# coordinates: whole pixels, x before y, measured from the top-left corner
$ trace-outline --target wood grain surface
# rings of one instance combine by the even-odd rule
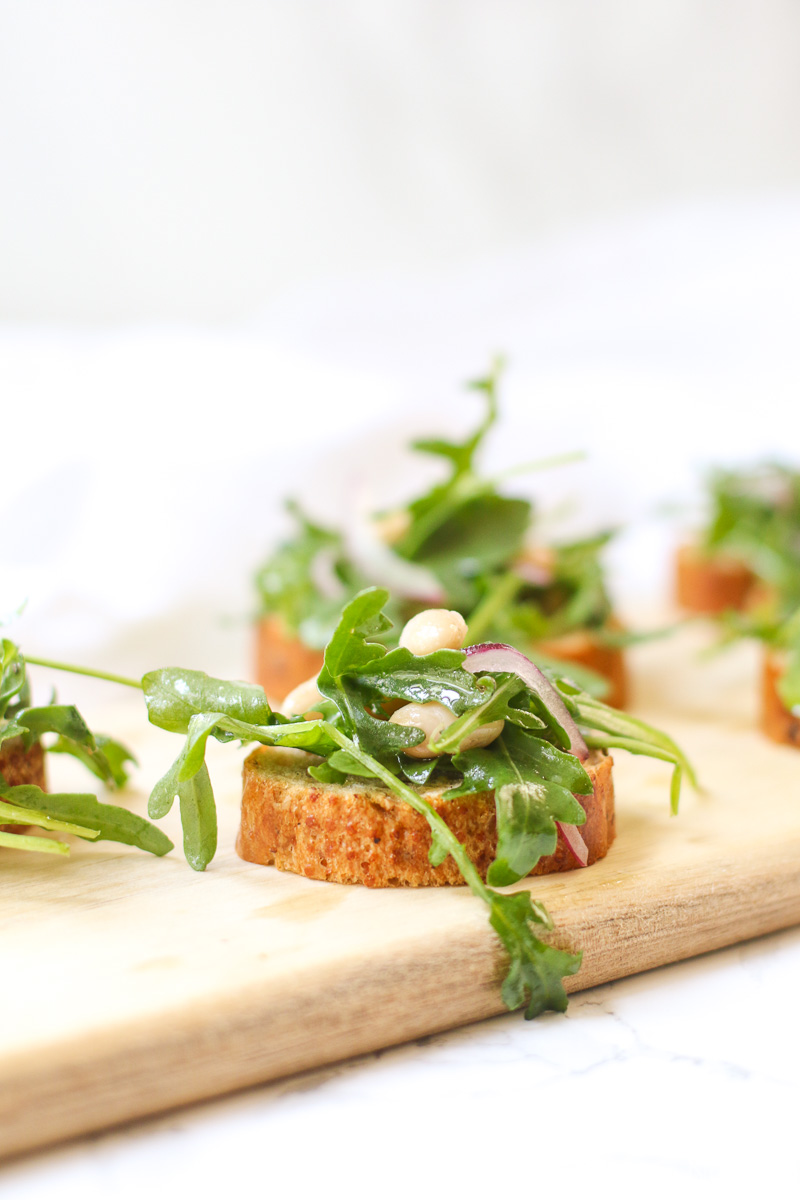
[[[191,872],[178,851],[161,861],[125,848],[77,844],[69,861],[0,851],[0,880],[4,917],[0,940],[4,1017],[0,1039],[0,1152],[5,1155],[469,1022],[502,1011],[498,988],[505,964],[482,907],[465,889],[374,890],[310,881],[240,861],[234,853],[243,751],[214,746],[210,759],[220,813],[220,852],[205,876]],[[686,791],[679,818],[668,816],[668,766],[616,753],[618,837],[608,857],[589,869],[534,880],[528,885],[554,915],[559,943],[584,950],[583,965],[568,987],[582,989],[800,922],[800,753],[770,743],[756,729],[758,661],[749,647],[708,662],[696,657],[708,634],[697,628],[667,642],[641,647],[634,655],[634,708],[673,732],[693,756],[706,789],[700,796]],[[128,797],[131,806],[144,808],[147,783],[161,775],[180,745],[177,738],[147,728],[133,707],[125,733],[141,753],[141,791]],[[78,783],[75,764],[54,764],[52,785]]]

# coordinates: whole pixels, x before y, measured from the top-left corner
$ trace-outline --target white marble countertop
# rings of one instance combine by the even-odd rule
[[[800,974],[800,929],[794,929],[582,993],[572,998],[567,1016],[551,1014],[529,1023],[512,1014],[91,1137],[19,1160],[0,1169],[0,1194],[7,1200],[29,1200],[185,1194],[206,1197],[259,1180],[268,1193],[386,1195],[524,1192],[587,1186],[618,1193],[706,1195],[710,1186],[736,1196],[788,1181],[797,1174],[795,1141],[800,1047],[794,1005]]]

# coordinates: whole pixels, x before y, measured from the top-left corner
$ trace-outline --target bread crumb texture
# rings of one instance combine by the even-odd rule
[[[800,747],[800,718],[787,709],[778,693],[777,686],[785,669],[784,657],[778,652],[767,650],[763,660],[761,695],[761,724],[763,732],[773,741]]]
[[[13,738],[4,742],[0,748],[0,774],[9,787],[33,784],[46,791],[46,779],[43,747],[36,741],[27,752],[21,738]],[[0,825],[0,830],[8,832],[18,832],[25,827],[14,825]]]
[[[0,773],[9,787],[24,785],[36,785],[44,790],[46,784],[45,777],[44,754],[41,744],[36,741],[27,752],[21,738],[11,738],[0,746]]]
[[[414,887],[464,884],[462,876],[451,857],[435,868],[427,860],[432,838],[425,818],[384,788],[353,779],[341,784],[319,783],[307,775],[307,762],[263,747],[249,756],[244,765],[241,822],[236,849],[243,859],[320,880],[377,887]],[[422,792],[462,843],[484,879],[495,856],[497,837],[493,791],[453,800],[442,799],[445,788],[430,788]],[[615,835],[614,797],[611,756],[594,751],[586,767],[593,783],[593,795],[580,798],[588,818],[581,831],[589,849],[589,864],[606,855]],[[539,861],[532,874],[539,875],[572,869],[577,864],[560,839],[555,854]]]

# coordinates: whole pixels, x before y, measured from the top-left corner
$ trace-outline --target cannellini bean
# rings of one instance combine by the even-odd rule
[[[437,702],[429,702],[422,704],[411,703],[405,705],[392,714],[389,721],[408,727],[420,728],[426,735],[425,740],[417,745],[403,751],[409,757],[423,759],[437,757],[439,753],[431,749],[430,743],[456,719],[455,714],[447,707]],[[484,747],[496,739],[503,730],[504,720],[498,720],[479,727],[464,737],[459,744],[458,749],[463,750]]]
[[[321,714],[312,711],[315,705],[321,702],[323,698],[317,687],[317,677],[314,676],[298,685],[287,695],[281,707],[282,715],[289,716],[311,714],[313,719],[318,719]]]
[[[374,519],[373,526],[379,538],[387,545],[394,545],[404,537],[411,525],[411,515],[406,509],[399,509],[387,513],[380,517]]]
[[[504,726],[504,720],[500,719],[480,726],[462,739],[459,745],[459,751],[485,747],[495,740],[502,733]]]
[[[425,655],[444,648],[457,649],[462,647],[467,631],[467,625],[461,614],[454,610],[436,609],[428,609],[411,618],[404,627],[399,639],[399,644],[418,656]]]
[[[430,749],[430,740],[456,719],[454,713],[447,707],[437,702],[433,701],[421,704],[415,703],[406,704],[391,715],[390,722],[404,726],[417,728],[425,732],[425,740],[417,745],[404,750],[403,753],[412,758],[429,759],[438,755]]]

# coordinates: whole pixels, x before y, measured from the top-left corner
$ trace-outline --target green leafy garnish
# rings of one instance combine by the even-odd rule
[[[797,713],[800,708],[800,470],[778,462],[766,462],[746,470],[715,471],[709,478],[710,517],[701,539],[701,546],[709,556],[724,554],[743,563],[762,586],[758,602],[751,596],[746,612],[725,612],[719,619],[721,634],[717,649],[741,638],[752,638],[783,653],[785,661],[784,669],[777,683],[778,694],[788,710]]]
[[[37,707],[31,707],[25,659],[17,646],[5,638],[0,645],[0,754],[6,754],[4,770],[11,771],[9,747],[16,740],[21,751],[26,754],[39,741],[47,753],[70,754],[110,788],[121,788],[127,780],[126,762],[136,762],[131,752],[121,743],[105,735],[92,733],[76,707],[54,703]],[[147,821],[119,806],[101,804],[93,794],[49,794],[33,784],[11,784],[0,775],[0,824],[36,825],[52,831],[69,833],[89,840],[107,840],[132,845],[161,857],[174,847],[165,834]],[[13,831],[2,831],[0,845],[22,850],[67,854],[69,849],[66,843]],[[44,740],[50,733],[57,735],[53,743]]]
[[[578,970],[581,956],[551,945],[546,936],[553,927],[544,907],[524,891],[509,896],[494,889],[519,881],[556,848],[559,824],[579,826],[586,820],[580,797],[591,794],[592,783],[582,763],[565,749],[570,738],[540,697],[513,673],[476,675],[463,669],[464,652],[447,650],[419,657],[402,648],[389,651],[381,639],[387,634],[386,591],[374,588],[358,593],[344,608],[326,650],[317,685],[325,698],[323,719],[297,721],[272,711],[261,688],[213,679],[201,673],[171,668],[148,673],[142,682],[151,722],[185,737],[182,751],[150,796],[150,816],[162,817],[179,798],[187,859],[194,869],[205,870],[216,849],[216,821],[213,794],[204,758],[208,737],[309,750],[319,758],[307,768],[312,778],[335,785],[349,776],[375,779],[425,818],[431,833],[430,862],[436,867],[451,855],[470,890],[488,906],[489,919],[510,957],[502,994],[509,1007],[524,1007],[528,1016],[567,1005],[562,979]],[[557,682],[591,745],[617,745],[673,761],[679,769],[692,770],[667,736],[606,706],[564,680]],[[463,846],[429,800],[418,791],[437,777],[451,780],[445,800],[494,792],[498,833],[497,852],[485,883]],[[397,701],[445,704],[455,718],[435,742],[440,758],[421,762],[402,753],[424,739],[423,731],[390,722],[386,706]],[[504,721],[502,733],[488,747],[460,750],[462,739],[492,720]]]
[[[505,496],[500,489],[501,479],[482,476],[477,458],[498,416],[498,390],[503,364],[497,359],[487,376],[468,385],[482,400],[485,412],[475,429],[463,441],[435,438],[413,441],[412,450],[439,458],[447,468],[447,476],[400,510],[406,525],[392,545],[392,552],[431,573],[444,591],[443,606],[460,611],[468,620],[471,642],[483,640],[504,641],[526,650],[534,643],[587,627],[599,635],[610,631],[611,605],[605,584],[602,554],[612,532],[549,548],[547,570],[533,573],[525,562],[525,542],[534,527],[534,505],[526,498]],[[341,607],[372,582],[351,560],[342,534],[313,523],[294,505],[289,505],[298,525],[295,537],[283,543],[259,571],[256,581],[263,613],[279,615],[286,628],[310,647],[322,648],[332,634]],[[401,624],[425,605],[423,596],[394,602],[389,612],[395,625]],[[602,695],[606,681],[583,669],[581,683]],[[574,455],[524,464],[523,470],[544,469],[579,456]],[[387,629],[380,638],[392,644],[395,638]],[[322,577],[328,584],[323,590],[315,581]]]

